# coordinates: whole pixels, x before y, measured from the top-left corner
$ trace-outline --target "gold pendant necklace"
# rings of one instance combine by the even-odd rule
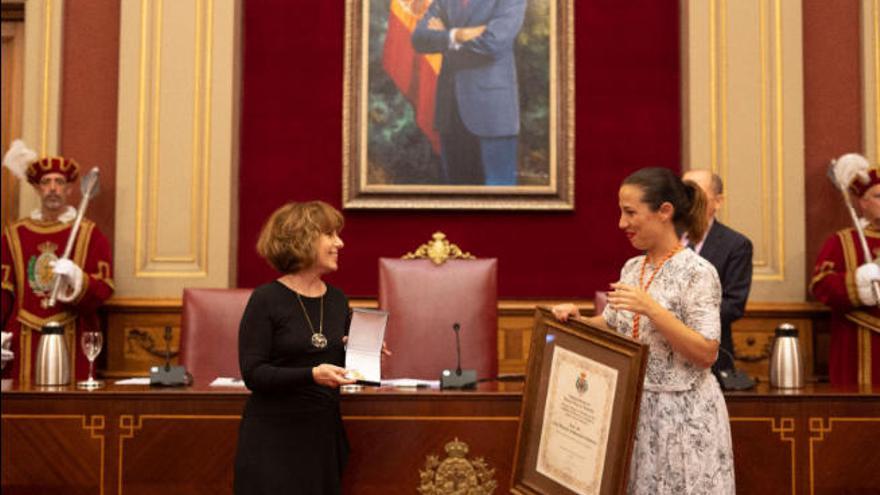
[[[327,345],[327,340],[323,333],[323,302],[324,296],[320,296],[320,301],[319,326],[316,332],[301,297],[299,293],[294,291],[296,295],[310,330],[312,331],[311,342],[312,346],[319,349],[324,349]]]

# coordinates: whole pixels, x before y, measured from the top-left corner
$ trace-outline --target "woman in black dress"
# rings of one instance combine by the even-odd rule
[[[239,360],[243,379],[252,393],[244,408],[235,463],[235,494],[341,494],[341,476],[348,456],[348,444],[339,409],[339,385],[354,383],[345,376],[343,339],[348,330],[350,312],[347,298],[340,290],[323,282],[321,276],[337,270],[338,254],[344,244],[338,235],[344,224],[341,213],[324,202],[289,203],[276,210],[264,226],[257,245],[258,253],[283,275],[274,281],[255,289],[242,318],[239,335]]]

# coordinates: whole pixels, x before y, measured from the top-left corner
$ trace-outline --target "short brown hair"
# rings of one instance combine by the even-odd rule
[[[290,202],[275,210],[263,226],[256,246],[257,252],[276,270],[283,273],[294,273],[312,265],[315,260],[315,243],[321,234],[339,233],[345,224],[342,215],[337,209],[322,201],[299,202]]]

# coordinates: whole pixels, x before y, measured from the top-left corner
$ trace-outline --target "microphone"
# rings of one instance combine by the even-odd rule
[[[462,370],[461,365],[460,332],[461,326],[456,321],[452,326],[452,330],[454,331],[456,340],[456,349],[457,365],[455,370],[448,369],[444,369],[441,374],[440,385],[442,389],[452,389],[475,388],[477,383],[476,374],[476,370]]]
[[[731,359],[732,367],[728,370],[717,369],[714,365],[711,370],[717,379],[722,390],[747,390],[755,387],[756,381],[750,377],[744,371],[735,369],[735,357],[727,350],[719,346],[719,350],[725,353]]]
[[[462,375],[461,364],[460,336],[460,324],[457,322],[455,322],[452,327],[456,337],[456,348],[457,360],[456,375]]]
[[[172,330],[170,326],[166,326],[164,331],[165,349],[165,362],[164,366],[151,366],[150,371],[150,385],[157,386],[182,386],[191,384],[192,380],[192,376],[187,372],[184,366],[171,366],[171,356],[170,343],[172,336]]]
[[[171,367],[170,360],[171,358],[170,343],[172,336],[171,326],[166,326],[164,331],[165,349],[165,372],[169,372]]]

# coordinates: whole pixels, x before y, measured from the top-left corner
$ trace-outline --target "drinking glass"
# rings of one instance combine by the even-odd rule
[[[86,331],[82,333],[80,344],[82,349],[89,363],[89,370],[88,379],[77,383],[77,388],[90,389],[96,389],[104,386],[104,382],[99,380],[95,380],[93,376],[94,361],[101,352],[103,343],[103,337],[101,331]]]

